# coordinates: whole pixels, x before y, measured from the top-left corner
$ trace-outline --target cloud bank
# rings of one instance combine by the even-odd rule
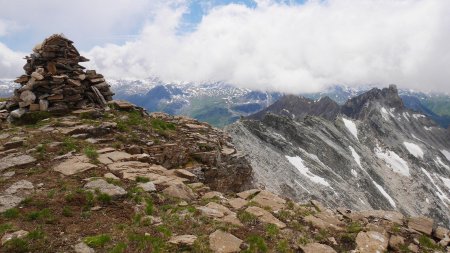
[[[168,82],[183,82],[224,81],[242,87],[254,89],[297,93],[319,91],[337,83],[351,86],[396,84],[400,87],[426,91],[448,92],[450,88],[450,17],[450,0],[348,0],[308,1],[302,5],[276,2],[268,0],[258,0],[256,9],[239,4],[229,4],[210,8],[192,32],[185,33],[178,29],[183,26],[183,15],[188,11],[187,4],[180,0],[176,3],[153,5],[151,18],[147,18],[136,36],[122,44],[109,44],[92,48],[83,53],[92,60],[87,66],[97,69],[110,78],[144,78],[155,75]],[[5,51],[0,43],[1,54]]]

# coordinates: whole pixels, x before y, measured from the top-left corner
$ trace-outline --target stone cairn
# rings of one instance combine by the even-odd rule
[[[10,112],[10,116],[14,118],[19,118],[27,112],[44,111],[56,113],[64,113],[73,110],[100,107],[105,107],[108,101],[111,101],[114,94],[110,89],[110,85],[105,80],[103,75],[97,74],[95,70],[87,70],[78,63],[89,61],[88,59],[80,55],[76,48],[73,46],[73,42],[62,35],[54,34],[46,39],[40,44],[36,45],[31,55],[26,57],[27,62],[23,67],[26,73],[14,81],[22,86],[15,90],[13,97],[8,100],[4,106]]]

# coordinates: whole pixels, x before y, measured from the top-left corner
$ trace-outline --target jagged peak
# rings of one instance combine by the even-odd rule
[[[393,83],[387,88],[380,89],[378,88],[374,88],[362,94],[355,97],[349,99],[341,108],[341,112],[346,115],[350,117],[357,117],[361,112],[366,104],[371,103],[376,103],[387,106],[387,107],[400,109],[404,108],[403,102],[400,96],[399,96],[397,87]]]

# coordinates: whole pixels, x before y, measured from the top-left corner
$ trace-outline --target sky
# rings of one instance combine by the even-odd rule
[[[138,79],[157,77],[166,82],[201,82],[222,81],[244,88],[292,93],[316,92],[338,84],[354,87],[371,85],[384,86],[393,83],[401,88],[425,91],[450,92],[450,0],[114,0],[79,0],[75,2],[66,0],[0,0],[0,78],[11,78],[22,75],[23,57],[30,53],[33,46],[53,33],[62,33],[75,42],[75,46],[91,61],[82,65],[96,70],[111,79]]]

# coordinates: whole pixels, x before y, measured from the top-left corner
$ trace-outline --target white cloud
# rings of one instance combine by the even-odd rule
[[[0,42],[0,73],[5,77],[11,78],[20,75],[23,70],[22,68],[25,63],[25,62],[22,58],[27,54],[13,51]]]
[[[450,33],[450,0],[333,0],[323,1],[313,0],[301,5],[280,4],[269,0],[259,0],[257,8],[250,8],[243,5],[233,4],[218,6],[209,10],[193,32],[180,34],[177,28],[182,25],[182,15],[188,10],[183,1],[172,1],[170,5],[140,0],[134,1],[124,8],[125,0],[112,4],[107,0],[84,3],[85,11],[76,7],[83,19],[70,21],[68,25],[76,26],[77,21],[85,25],[75,33],[66,35],[81,44],[84,37],[95,36],[101,27],[108,27],[107,31],[125,31],[145,21],[138,36],[120,45],[116,44],[100,45],[85,53],[91,60],[89,66],[96,68],[107,76],[113,78],[144,78],[154,74],[166,81],[196,81],[219,80],[230,82],[242,87],[290,92],[313,92],[335,84],[357,85],[366,84],[386,85],[394,82],[401,87],[421,90],[448,91],[450,86]],[[107,23],[90,25],[86,22],[97,19],[105,19]],[[151,9],[147,2],[153,3]],[[102,4],[109,7],[102,9]]]

